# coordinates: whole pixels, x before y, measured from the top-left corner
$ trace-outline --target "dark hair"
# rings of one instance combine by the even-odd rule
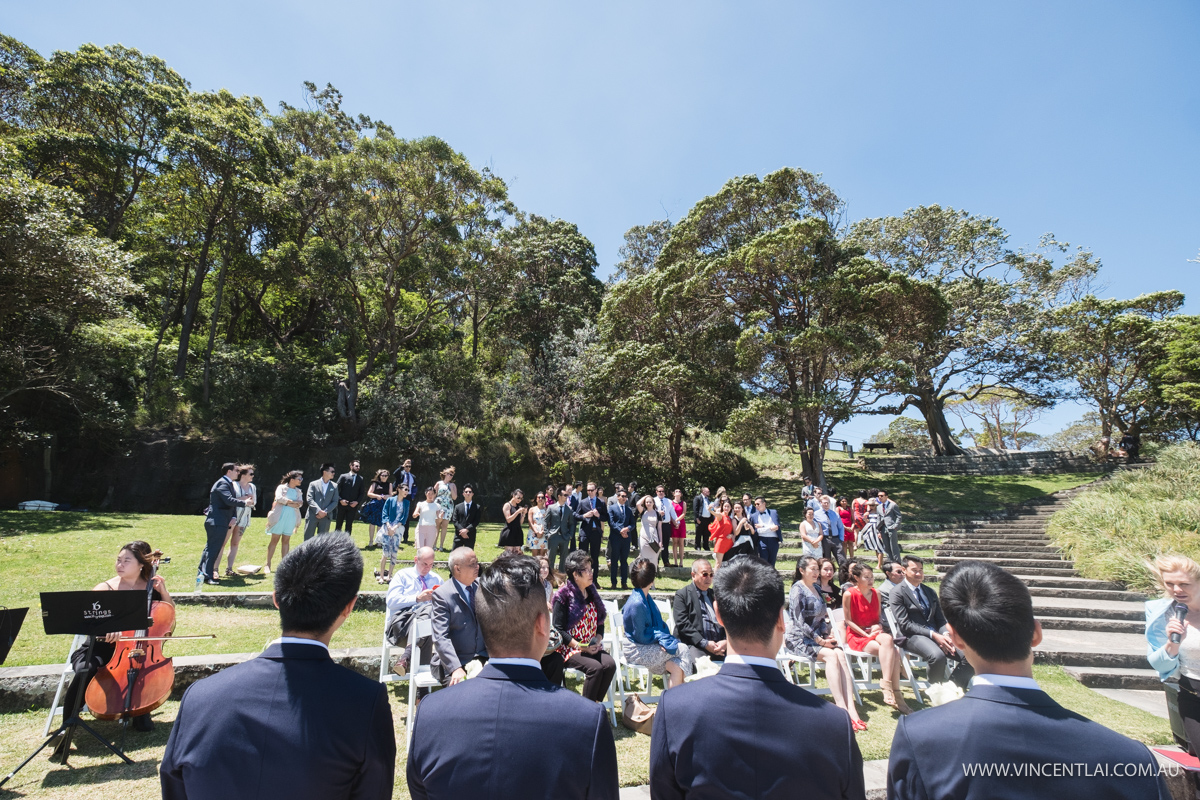
[[[519,488],[514,488],[510,495],[510,500],[514,498],[519,494],[523,496],[524,494],[523,489]]]
[[[289,483],[292,480],[298,478],[303,478],[303,471],[299,470],[291,470],[282,476],[280,483],[282,485]]]
[[[904,566],[898,562],[889,559],[884,561],[882,568],[885,574],[892,572],[895,568]]]
[[[425,492],[426,493],[434,492],[436,495],[436,490],[434,486],[430,486],[426,487]]]
[[[291,550],[276,568],[274,580],[275,599],[279,609],[283,632],[325,633],[331,627],[347,604],[358,595],[363,572],[363,560],[355,543],[346,535],[335,533],[316,537]]]
[[[227,462],[222,465],[221,471],[223,476],[227,472],[237,469],[238,465],[232,462]]]
[[[581,550],[576,550],[569,553],[564,560],[564,571],[568,579],[573,580],[576,573],[579,573],[591,565],[591,559],[587,551]]]
[[[942,608],[948,622],[963,640],[984,659],[1008,663],[1024,661],[1029,656],[1035,629],[1034,615],[1030,593],[1022,581],[998,566],[986,562],[966,560],[952,568],[941,584],[940,597]]]
[[[859,562],[848,568],[849,573],[855,582],[866,572],[873,572],[873,571],[870,565],[862,562]]]
[[[904,554],[901,561],[906,569],[912,562],[924,566],[924,560],[916,555]]]
[[[478,581],[481,590],[476,595],[475,611],[487,649],[494,653],[499,651],[520,652],[528,650],[535,621],[540,616],[548,614],[544,588],[540,575],[540,563],[531,557],[520,554],[505,553],[493,561]]]
[[[237,473],[239,478],[245,474],[254,472],[255,468],[253,464],[242,464],[237,467]]]
[[[464,491],[464,492],[469,489],[473,492],[475,491],[475,487],[471,483],[467,483],[462,487],[462,491]]]
[[[873,498],[877,496],[880,490],[876,488],[871,488],[867,490],[870,498]]]
[[[837,566],[832,560],[823,557],[816,559],[820,568],[823,571],[824,564],[829,564],[834,567],[834,578],[831,578],[832,581],[837,575]]]
[[[335,464],[331,462],[323,464],[320,471],[323,472],[327,471],[336,472]]]
[[[777,571],[760,558],[746,557],[724,565],[716,573],[714,584],[715,602],[730,641],[765,644],[770,642],[785,600],[784,584]]]
[[[754,502],[761,500],[765,503],[766,503],[766,499],[764,496],[760,495],[754,498],[753,497]]]
[[[655,563],[646,558],[638,558],[630,568],[629,574],[630,580],[635,588],[643,589],[653,583],[657,575],[657,569]]]
[[[859,563],[859,559],[855,558],[849,558],[841,567],[839,571],[839,582],[843,584],[850,583],[850,569],[855,565]]]
[[[864,500],[868,500],[868,489],[860,489],[858,494],[859,494],[860,499]]]
[[[573,485],[577,488],[583,486],[583,483],[580,481],[576,481]]]
[[[127,551],[131,553],[140,565],[140,571],[139,575],[141,579],[149,581],[153,568],[150,561],[150,557],[153,551],[151,547],[147,542],[140,540],[135,540],[124,545],[119,552]]]
[[[820,564],[819,560],[811,556],[802,556],[797,562],[793,577],[793,584],[802,582],[804,572],[810,562]]]

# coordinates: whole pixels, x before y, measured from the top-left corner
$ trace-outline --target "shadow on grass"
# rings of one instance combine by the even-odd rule
[[[76,532],[86,530],[108,531],[134,527],[144,515],[129,513],[64,512],[47,512],[0,510],[0,538],[28,534],[51,534]]]
[[[46,788],[106,783],[115,779],[130,780],[157,778],[159,764],[158,760],[136,761],[132,764],[125,764],[114,755],[107,753],[113,762],[79,767],[55,765],[55,769],[44,776],[42,786]]]

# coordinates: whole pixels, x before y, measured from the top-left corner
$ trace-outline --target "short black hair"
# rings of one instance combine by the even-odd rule
[[[528,649],[536,619],[548,613],[543,583],[540,577],[540,564],[536,559],[522,554],[506,553],[494,560],[478,580],[481,591],[477,592],[475,609],[478,621],[486,646],[490,652],[521,652]]]
[[[591,565],[591,558],[587,551],[581,550],[576,550],[569,553],[566,557],[563,564],[565,574],[569,578],[573,578],[575,574],[581,572]]]
[[[292,549],[279,564],[274,574],[274,589],[283,631],[321,634],[328,630],[348,603],[358,595],[363,572],[363,560],[355,543],[344,533],[329,533],[314,538]]]
[[[714,584],[715,602],[730,640],[762,644],[769,644],[785,601],[784,583],[777,571],[760,558],[748,557],[725,564],[716,573]]]
[[[889,559],[884,561],[882,568],[884,573],[886,574],[890,573],[897,568],[903,566],[900,563]]]
[[[221,471],[222,475],[232,470],[236,470],[238,465],[233,462],[227,462],[222,465]]]
[[[638,558],[630,568],[629,574],[630,580],[635,588],[643,589],[650,585],[656,579],[657,573],[657,569],[655,563],[646,558]]]
[[[903,555],[901,561],[906,569],[912,562],[922,566],[924,565],[923,559],[918,556],[910,554]]]
[[[475,491],[475,487],[471,483],[467,483],[462,487],[462,491],[470,490],[473,492]]]
[[[761,495],[758,496],[754,498],[754,502],[761,500],[765,503],[767,502],[765,497]]]
[[[324,463],[321,468],[321,472],[330,471],[336,472],[335,465],[332,463]]]
[[[1030,654],[1035,627],[1034,614],[1029,590],[1021,580],[994,564],[966,559],[952,568],[941,584],[940,601],[947,621],[964,641],[983,658],[992,661],[1010,663],[1024,661]]]

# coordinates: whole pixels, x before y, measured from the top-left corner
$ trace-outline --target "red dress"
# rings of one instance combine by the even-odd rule
[[[687,535],[686,522],[684,515],[684,505],[671,501],[676,515],[676,521],[672,528],[671,538],[676,539],[686,539]]]
[[[845,543],[853,543],[855,539],[853,524],[853,517],[852,513],[849,509],[839,508],[838,512],[845,530],[844,539]]]
[[[880,603],[878,590],[872,590],[872,599],[869,603],[859,588],[855,586],[850,589],[847,595],[850,599],[847,620],[853,623],[864,630],[869,630],[872,626],[880,623],[881,615]],[[847,643],[852,650],[862,651],[866,644],[872,641],[877,637],[878,633],[867,636],[862,636],[846,625]]]
[[[728,517],[722,515],[709,524],[710,540],[714,553],[723,554],[727,552],[732,546],[732,523]]]

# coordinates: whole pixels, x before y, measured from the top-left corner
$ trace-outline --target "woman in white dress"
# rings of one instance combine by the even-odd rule
[[[639,499],[637,509],[641,512],[640,533],[640,547],[639,558],[645,558],[653,564],[657,565],[662,546],[661,532],[659,525],[659,516],[655,508],[653,497],[648,495]]]
[[[529,516],[529,528],[527,544],[533,557],[544,557],[547,553],[547,541],[545,535],[546,498],[544,492],[539,492],[536,497],[534,506],[531,510]]]
[[[800,523],[799,531],[802,542],[803,555],[818,559],[822,557],[822,531],[819,525],[815,523],[813,508],[806,508],[805,519]]]
[[[416,547],[433,547],[437,536],[439,522],[445,519],[443,508],[437,501],[435,488],[431,486],[425,490],[425,500],[417,503],[415,509],[417,520]]]

